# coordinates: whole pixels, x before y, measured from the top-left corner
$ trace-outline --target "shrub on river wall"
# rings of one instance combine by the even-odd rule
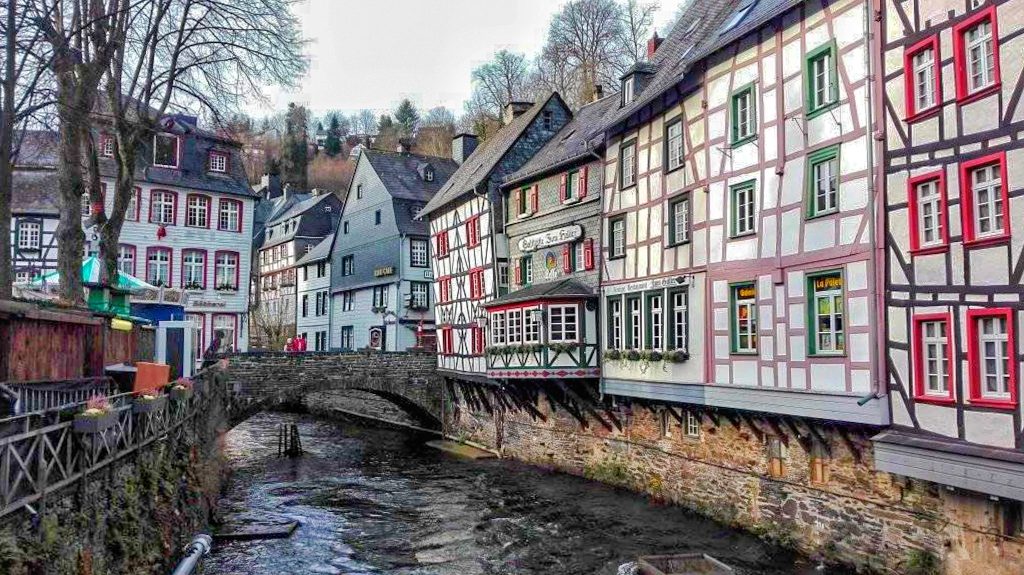
[[[610,484],[625,487],[629,487],[631,484],[626,463],[616,457],[613,457],[595,462],[587,463],[584,468],[584,475],[586,478]]]

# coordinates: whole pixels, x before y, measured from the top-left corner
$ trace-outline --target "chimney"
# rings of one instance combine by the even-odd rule
[[[294,185],[290,182],[284,184],[283,189],[283,198],[286,202],[292,194],[293,186]]]
[[[594,87],[594,102],[601,100],[604,96],[603,85],[597,83]]]
[[[651,39],[648,40],[647,47],[647,58],[649,61],[652,60],[658,48],[662,44],[663,39],[658,36],[657,31],[655,31]]]
[[[503,124],[506,125],[510,124],[513,120],[527,111],[533,106],[533,102],[517,101],[512,101],[507,104],[504,110],[503,119]]]
[[[267,199],[270,199],[281,195],[281,189],[280,174],[266,173],[261,177],[261,185],[264,189],[264,193]]]
[[[453,137],[452,144],[452,159],[460,165],[471,155],[478,145],[478,139],[475,135],[467,133],[459,133]]]

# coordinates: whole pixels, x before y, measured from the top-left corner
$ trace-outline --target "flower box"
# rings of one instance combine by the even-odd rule
[[[76,433],[89,434],[93,434],[102,433],[114,425],[117,421],[117,412],[112,409],[95,413],[90,410],[75,415],[73,422],[73,429]]]
[[[170,394],[172,400],[177,401],[185,401],[191,397],[194,391],[190,388],[176,386],[171,389]]]
[[[166,404],[166,396],[160,395],[158,396],[143,396],[135,399],[133,403],[133,413],[150,413],[162,410]]]

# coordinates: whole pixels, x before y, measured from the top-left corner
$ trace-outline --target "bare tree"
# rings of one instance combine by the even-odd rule
[[[621,12],[621,21],[619,42],[622,55],[619,71],[624,72],[629,67],[645,59],[647,41],[651,35],[653,28],[654,16],[660,6],[655,1],[633,0],[625,0]]]
[[[420,127],[452,127],[453,129],[457,122],[455,115],[451,110],[443,106],[439,106],[429,110],[424,116],[420,123]]]
[[[377,133],[377,116],[371,110],[363,109],[354,115],[351,120],[354,132],[360,135],[372,135]]]
[[[565,62],[578,70],[579,78],[578,99],[583,102],[591,101],[597,84],[611,85],[617,81],[617,72],[621,60],[620,41],[622,37],[623,8],[614,0],[571,0],[552,18],[546,47],[563,57]]]
[[[28,0],[8,0],[0,2],[0,36],[3,40],[3,51],[0,57],[0,299],[8,299],[12,296],[11,234],[13,170],[19,152],[20,134],[24,135],[26,123],[34,119],[53,102],[53,94],[49,84],[49,57],[52,53],[47,47],[40,30],[32,21],[33,14],[27,5]]]
[[[504,50],[500,50],[494,54],[491,60],[477,67],[472,73],[474,97],[478,105],[485,111],[493,115],[500,116],[503,109],[509,102],[523,98],[529,74],[529,68],[524,55]]]
[[[258,342],[268,350],[279,351],[283,349],[287,339],[295,335],[294,310],[289,305],[278,306],[272,310],[265,302],[251,307],[250,316],[250,323],[251,337]]]
[[[134,195],[136,155],[144,141],[164,127],[157,125],[171,107],[206,113],[215,123],[223,123],[222,111],[236,109],[246,100],[263,99],[263,88],[269,84],[292,86],[307,68],[297,19],[292,12],[293,0],[137,0],[123,14],[125,34],[110,63],[106,78],[106,100],[116,141],[116,179],[112,213],[108,219],[100,212],[94,221],[100,234],[99,253],[109,278],[116,274],[119,237],[129,203]]]

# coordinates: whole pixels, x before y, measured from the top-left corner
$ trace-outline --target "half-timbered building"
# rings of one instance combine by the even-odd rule
[[[557,92],[538,103],[511,102],[505,112],[505,125],[473,151],[476,140],[471,136],[457,137],[452,150],[463,152],[461,164],[446,184],[426,205],[420,215],[430,220],[430,232],[434,247],[430,258],[434,276],[435,316],[438,325],[437,338],[439,368],[452,376],[486,378],[486,310],[481,306],[509,288],[509,254],[505,229],[506,208],[501,187],[506,176],[518,170],[564,126],[570,117],[569,109]]]
[[[59,220],[56,163],[56,133],[44,131],[27,131],[19,135],[19,151],[12,175],[11,206],[11,259],[14,283],[23,283],[57,270],[57,252],[56,231]]]
[[[603,118],[615,102],[614,97],[608,97],[585,106],[522,168],[506,177],[504,186],[505,232],[508,243],[508,289],[499,291],[498,297],[484,304],[488,314],[487,376],[493,379],[590,379],[595,385],[599,370],[598,346],[599,322],[597,311],[599,271],[597,258],[600,248],[600,198],[603,186],[603,136],[587,137],[600,129]]]
[[[885,114],[885,170],[888,241],[888,348],[893,428],[875,439],[877,466],[893,473],[942,485],[947,504],[959,506],[958,514],[973,532],[993,532],[1019,538],[1024,532],[1024,431],[1022,420],[1020,369],[1023,349],[1018,335],[1024,311],[1024,233],[1020,224],[1024,219],[1024,109],[1021,104],[1024,3],[1013,1],[976,1],[919,0],[884,3],[882,47],[885,64],[877,109]],[[980,540],[974,548],[978,568],[1015,565],[1014,573],[1024,571],[1020,539],[1004,539],[993,546]],[[1010,552],[1012,540],[1018,541],[1017,553]]]

